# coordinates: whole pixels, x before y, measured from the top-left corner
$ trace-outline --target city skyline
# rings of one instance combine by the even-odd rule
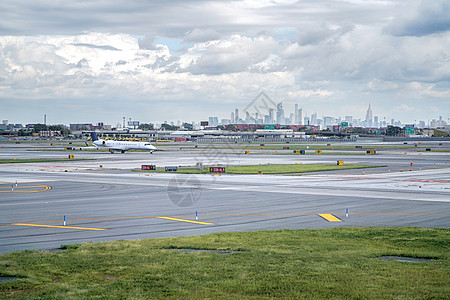
[[[311,113],[303,112],[303,108],[299,108],[298,104],[294,104],[294,113],[288,112],[281,102],[276,105],[263,91],[244,109],[245,119],[242,119],[238,108],[231,112],[230,119],[222,118],[215,116],[190,121],[184,120],[158,122],[150,121],[141,121],[131,118],[122,117],[121,122],[108,123],[100,121],[61,123],[47,123],[47,114],[43,115],[43,122],[29,123],[31,122],[19,123],[11,122],[7,119],[3,119],[0,125],[0,129],[4,130],[8,128],[16,130],[22,129],[27,125],[38,124],[70,126],[71,131],[78,127],[83,128],[87,125],[102,127],[107,129],[118,128],[132,128],[136,129],[140,124],[152,124],[159,128],[163,124],[173,125],[181,128],[183,123],[192,124],[195,129],[216,127],[220,125],[226,126],[232,124],[288,125],[301,125],[306,126],[310,125],[322,129],[330,128],[337,125],[348,127],[377,128],[385,128],[389,126],[403,127],[413,125],[417,128],[437,128],[447,126],[450,122],[446,121],[442,115],[427,121],[421,120],[417,120],[408,123],[401,120],[381,118],[377,115],[373,114],[370,101],[368,105],[365,118],[355,118],[351,115],[341,116],[318,116],[317,112]],[[265,99],[262,106],[253,103],[262,95]],[[252,106],[257,109],[254,113],[250,113],[248,109]],[[266,102],[270,102],[273,106],[272,108],[268,106]],[[266,116],[263,112],[265,108],[267,112]],[[285,114],[290,115],[287,118]],[[208,125],[201,125],[204,123]]]
[[[338,125],[346,121],[350,127],[356,127],[377,128],[386,127],[389,125],[402,127],[407,124],[415,124],[418,128],[433,127],[447,125],[449,122],[441,115],[430,120],[414,120],[414,122],[405,122],[401,120],[397,120],[392,118],[382,117],[373,114],[370,101],[364,118],[358,118],[351,115],[341,116],[319,115],[315,112],[309,114],[301,108],[299,108],[299,104],[295,104],[293,112],[285,109],[281,102],[276,104],[269,98],[270,102],[275,106],[271,108],[267,107],[265,101],[256,112],[251,113],[247,110],[250,105],[244,109],[245,118],[241,118],[237,107],[232,113],[230,119],[221,119],[215,116],[208,118],[210,126],[234,124],[268,124],[291,125],[310,125],[319,126],[325,128],[330,125]],[[261,114],[261,108],[266,109],[267,114]],[[260,95],[268,96],[263,92]]]
[[[48,0],[25,4],[12,0],[0,2],[0,118],[19,123],[39,123],[45,113],[50,123],[90,122],[94,120],[114,124],[124,116],[145,122],[160,122],[185,119],[200,120],[210,115],[228,118],[219,114],[238,108],[242,111],[263,89],[277,103],[282,102],[291,112],[296,103],[307,113],[317,112],[319,116],[352,116],[363,119],[368,101],[379,118],[393,119],[408,123],[420,120],[428,121],[441,116],[448,122],[450,106],[450,63],[448,52],[450,45],[450,3],[445,0],[426,1],[422,0],[353,1],[345,0],[296,1],[292,0],[259,1],[247,0],[225,1],[147,1],[130,0],[58,3]]]

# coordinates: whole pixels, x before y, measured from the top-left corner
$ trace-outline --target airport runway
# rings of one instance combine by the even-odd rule
[[[110,154],[106,153],[75,153],[77,157],[96,158],[96,161],[83,161],[0,165],[0,253],[28,249],[54,249],[64,244],[123,239],[155,238],[204,234],[219,232],[279,229],[326,228],[342,226],[390,226],[450,227],[450,158],[448,153],[404,153],[388,152],[373,156],[344,155],[344,160],[350,163],[387,165],[383,169],[351,170],[341,173],[304,174],[300,176],[264,175],[200,175],[137,173],[129,170],[150,163],[161,165],[193,165],[196,161],[233,164],[282,163],[327,163],[334,162],[341,156],[248,155],[232,154],[219,151],[213,155],[195,150],[145,153]],[[11,155],[31,157],[67,156],[66,152],[39,152],[16,149]],[[2,154],[9,153],[2,148]]]

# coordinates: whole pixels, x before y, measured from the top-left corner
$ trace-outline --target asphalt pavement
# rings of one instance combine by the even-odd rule
[[[0,164],[0,253],[29,249],[55,249],[64,244],[124,239],[157,238],[207,234],[217,232],[248,231],[278,229],[307,229],[341,227],[398,227],[402,226],[427,227],[450,227],[450,156],[448,152],[429,153],[417,151],[386,151],[373,156],[365,155],[275,155],[271,154],[247,155],[225,149],[208,151],[192,149],[180,150],[173,146],[168,150],[152,154],[139,152],[112,155],[104,152],[75,152],[76,157],[97,159],[83,161],[12,164]],[[192,165],[196,163],[232,165],[276,163],[335,163],[337,159],[349,164],[366,164],[385,165],[384,168],[294,175],[193,175],[131,172],[142,164],[155,164],[159,166]],[[67,151],[32,151],[28,148],[1,147],[0,158],[15,156],[21,158],[67,157]]]

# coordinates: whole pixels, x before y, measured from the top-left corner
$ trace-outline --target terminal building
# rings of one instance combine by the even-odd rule
[[[305,132],[295,131],[291,129],[258,129],[254,131],[239,132],[224,130],[200,130],[196,131],[190,130],[165,131],[155,130],[133,130],[111,131],[97,131],[98,135],[103,138],[120,139],[147,139],[151,141],[177,141],[214,142],[224,142],[228,143],[233,142],[258,142],[262,143],[267,142],[290,142],[313,141],[322,141],[330,137],[321,137],[306,135]],[[90,131],[83,131],[82,134],[87,137],[90,135]],[[338,139],[346,141],[354,141],[354,139]]]

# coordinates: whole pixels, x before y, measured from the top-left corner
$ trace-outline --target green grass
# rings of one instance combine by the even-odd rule
[[[59,152],[63,151],[72,152],[109,152],[109,149],[105,148],[101,149],[88,148],[84,148],[80,149],[81,148],[75,148],[70,150],[60,149],[30,149],[26,151],[40,151]],[[128,150],[125,152],[149,152],[149,150],[131,149],[132,150]],[[166,150],[156,149],[158,150],[153,150],[156,152],[164,151]],[[115,150],[114,153],[120,154],[122,152],[120,151]]]
[[[341,145],[334,145],[328,146],[325,144],[283,144],[279,145],[275,144],[265,144],[265,146],[260,146],[255,143],[255,145],[242,145],[230,144],[228,145],[214,144],[210,147],[199,146],[199,147],[195,149],[208,149],[212,148],[221,149],[229,149],[252,150],[284,150],[283,147],[290,147],[286,150],[355,150],[359,151],[376,150],[383,150],[406,149],[429,148],[429,146],[419,145],[416,147],[413,145],[361,145],[347,145],[349,144]],[[355,146],[362,146],[362,148],[355,148]]]
[[[56,144],[52,146],[63,146],[61,145],[68,146],[85,146],[85,140],[0,140],[0,143],[9,144],[45,144],[51,147],[51,143],[52,143]]]
[[[77,159],[59,158],[55,158],[51,159],[0,159],[0,164],[15,163],[26,163],[45,162],[52,162],[71,161],[75,161],[92,160],[96,160],[94,159]]]
[[[450,152],[450,150],[448,149],[440,149],[442,150],[435,149],[437,150],[433,149],[430,151],[422,150],[417,152]]]
[[[304,154],[294,153],[291,151],[289,152],[251,152],[248,154],[244,154],[247,155],[300,155],[298,156],[305,155],[354,155],[373,155],[371,154],[359,152],[321,152],[323,153],[308,152]],[[243,155],[243,153],[226,153],[227,155],[229,154],[233,155],[234,154]]]
[[[348,165],[343,165],[339,166],[334,164],[299,164],[289,165],[283,164],[285,165],[252,165],[230,166],[226,166],[226,173],[231,174],[257,174],[261,171],[264,174],[279,174],[302,173],[308,172],[331,171],[353,169],[360,169],[382,167],[386,167],[379,165],[358,165],[354,164]],[[202,171],[198,170],[195,168],[180,167],[177,172],[169,172],[172,173],[195,174],[209,173],[209,167],[204,167]],[[165,172],[164,168],[157,168],[156,173],[161,173]],[[132,170],[138,172],[156,172],[155,171]]]
[[[270,299],[274,298],[299,299],[448,299],[450,292],[450,229],[400,228],[336,228],[320,230],[287,230],[217,234],[190,237],[90,243],[69,246],[66,251],[57,252],[35,251],[14,252],[0,256],[0,276],[20,276],[19,280],[0,284],[0,299],[81,299],[93,298],[110,299],[153,299],[158,298],[181,299]],[[435,258],[430,262],[413,263],[380,260],[375,257],[390,255]],[[165,250],[165,249],[223,249],[240,250],[243,252],[226,255],[209,252],[186,252]]]
[[[309,172],[328,171],[368,168],[378,167],[380,166],[358,165],[344,165],[340,166],[336,165],[316,164],[297,164],[293,165],[260,165],[238,166],[231,166],[226,168],[226,173],[237,174],[258,174],[259,170],[265,174],[274,174],[297,173]]]
[[[109,152],[109,149],[87,149],[89,148],[84,149],[76,148],[68,150],[62,149],[64,148],[58,148],[52,149],[46,148],[48,149],[29,149],[26,151],[39,151],[58,152],[64,151],[71,152]],[[84,145],[83,147],[85,147]]]

